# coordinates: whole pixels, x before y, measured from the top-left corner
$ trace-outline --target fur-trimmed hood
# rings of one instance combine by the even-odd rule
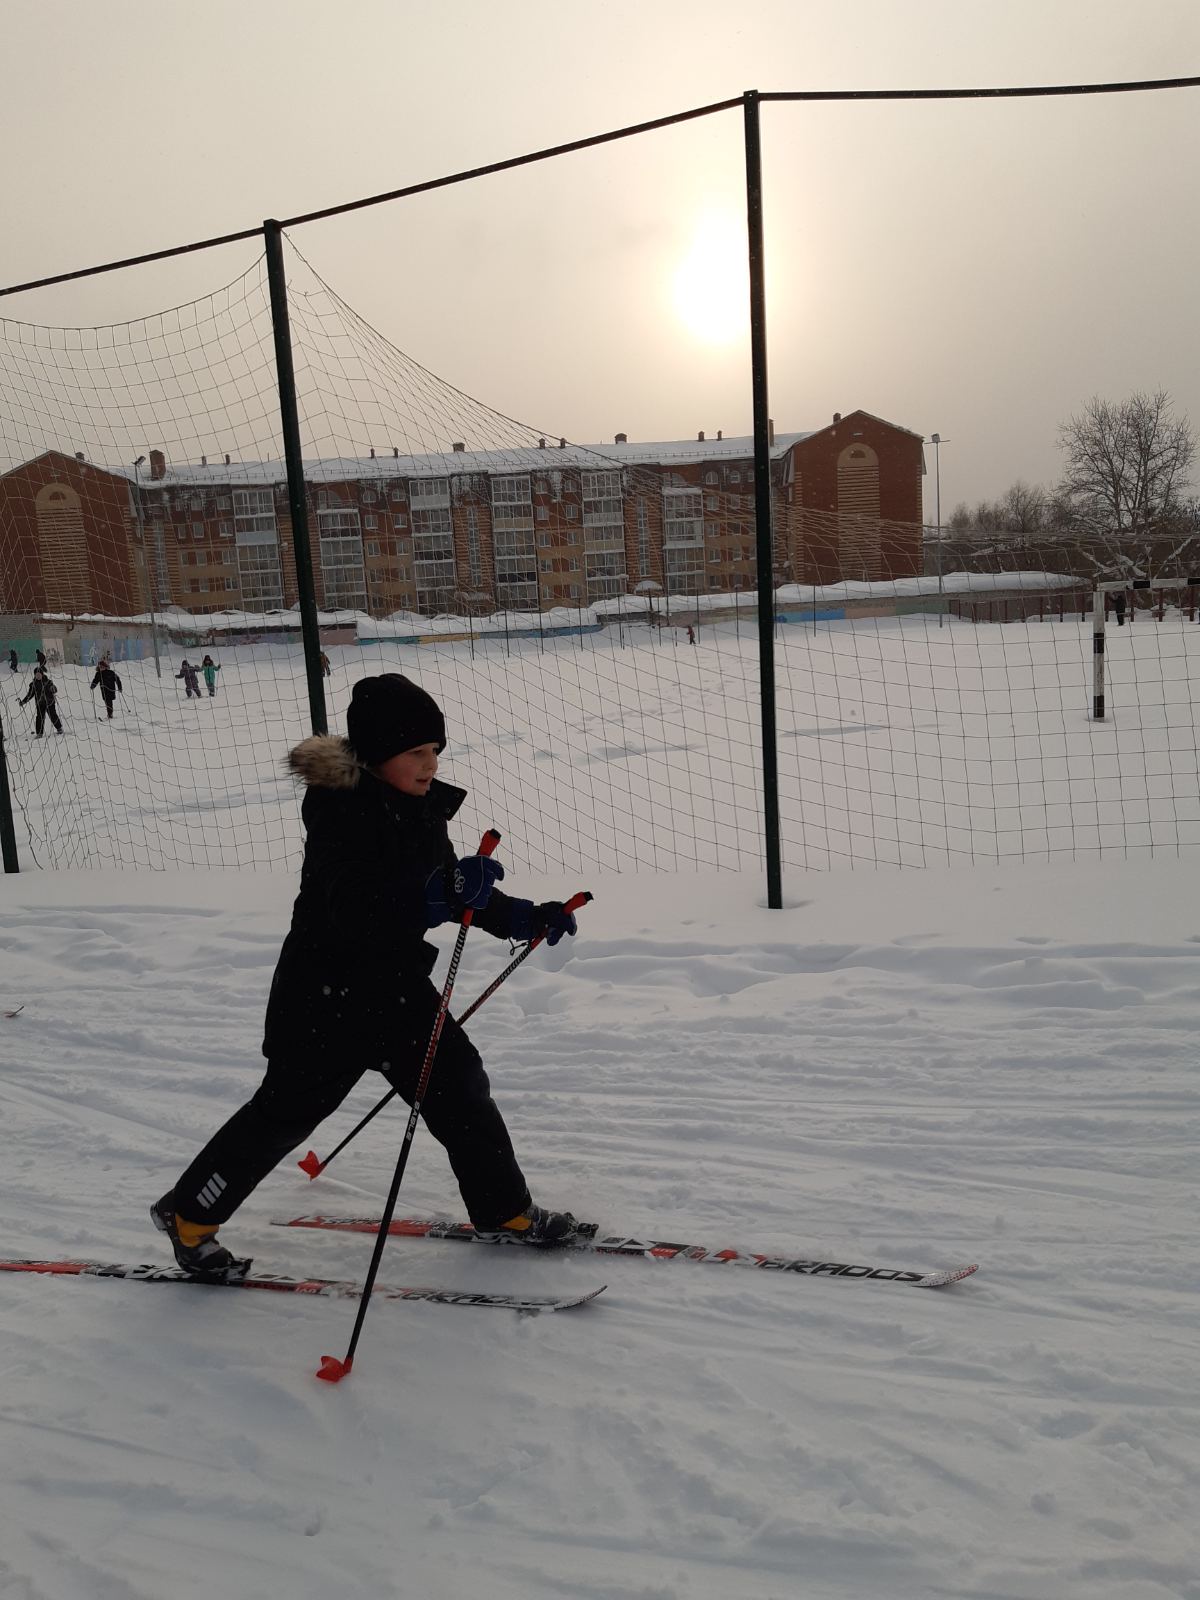
[[[363,773],[367,770],[346,739],[333,735],[311,735],[289,752],[286,763],[290,772],[308,787],[338,790],[351,790],[357,788]]]
[[[311,790],[338,791],[355,791],[360,789],[364,775],[394,802],[403,798],[379,782],[372,769],[362,762],[346,739],[326,734],[307,737],[289,753],[286,762],[289,771]],[[466,798],[466,791],[435,778],[426,797],[433,813],[449,820],[457,813]]]

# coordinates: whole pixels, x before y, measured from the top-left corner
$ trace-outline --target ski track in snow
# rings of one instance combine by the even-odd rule
[[[551,1318],[381,1302],[371,1309],[353,1377],[334,1389],[313,1380],[319,1355],[344,1351],[353,1311],[345,1304],[86,1280],[0,1279],[0,1594],[7,1600],[328,1600],[462,1600],[756,1600],[966,1597],[987,1600],[1200,1600],[1196,1507],[1200,1502],[1200,1246],[1196,1241],[1200,912],[1186,862],[1115,862],[1099,881],[1068,866],[804,880],[805,904],[768,914],[758,878],[598,879],[577,940],[535,954],[474,1021],[535,1195],[623,1231],[828,1260],[927,1268],[980,1259],[979,1275],[946,1291],[424,1243],[389,1243],[383,1281],[556,1291],[609,1282],[596,1306]],[[294,888],[290,880],[229,874],[31,876],[9,881],[0,944],[5,999],[27,1009],[0,1027],[0,1110],[6,1135],[0,1222],[9,1255],[164,1260],[145,1208],[257,1081],[262,1008]],[[267,1270],[362,1278],[372,1240],[269,1228],[270,1217],[324,1209],[378,1212],[403,1124],[385,1113],[315,1185],[286,1164],[253,1195],[226,1235]],[[462,1214],[442,1153],[421,1132],[400,1199],[404,1214]],[[506,947],[473,934],[455,995],[460,1010],[503,964]],[[326,1154],[382,1090],[370,1077],[313,1141]],[[533,893],[569,892],[563,880],[535,879]]]

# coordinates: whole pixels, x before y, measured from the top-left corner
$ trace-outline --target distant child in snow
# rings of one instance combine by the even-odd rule
[[[47,664],[47,658],[41,648],[37,648],[35,652],[38,667],[45,671]]]
[[[201,696],[198,680],[198,669],[185,659],[182,663],[180,672],[176,674],[177,680],[182,679],[185,683],[186,699],[195,696],[198,700]]]
[[[15,648],[9,650],[9,664],[11,673],[17,673],[19,665],[17,652]]]
[[[319,657],[323,677],[331,677],[331,668],[330,661],[326,653],[322,650]]]
[[[208,692],[210,698],[215,696],[215,686],[216,674],[220,671],[220,667],[213,662],[211,656],[205,654],[201,666]]]
[[[447,743],[442,711],[421,687],[399,674],[382,674],[356,683],[347,720],[348,739],[315,734],[290,752],[289,768],[308,786],[301,811],[307,834],[299,894],[273,979],[265,1023],[266,1076],[252,1098],[222,1127],[150,1213],[156,1225],[170,1236],[177,1261],[189,1272],[220,1276],[235,1263],[215,1234],[266,1176],[339,1106],[367,1069],[379,1072],[411,1103],[440,1003],[430,975],[439,952],[423,938],[428,930],[473,910],[475,925],[501,939],[525,941],[544,934],[549,944],[576,932],[575,917],[560,903],[513,899],[493,887],[504,871],[499,862],[474,854],[457,860],[446,826],[461,806],[466,792],[437,781],[438,756]],[[445,1148],[474,1228],[542,1246],[565,1241],[578,1226],[570,1214],[547,1211],[534,1204],[479,1055],[463,1030],[447,1016],[421,1112],[430,1131]]]
[[[44,736],[44,726],[47,715],[58,734],[64,731],[56,708],[57,688],[45,673],[41,666],[35,668],[32,682],[28,691],[18,704],[23,705],[33,699],[35,710],[35,737]]]
[[[123,693],[123,685],[119,676],[111,666],[106,658],[102,658],[97,667],[90,686],[93,692],[98,686],[107,711],[108,718],[112,720],[115,697],[118,692]]]

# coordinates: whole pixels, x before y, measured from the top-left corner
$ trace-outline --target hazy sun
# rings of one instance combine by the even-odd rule
[[[711,214],[698,220],[690,246],[674,274],[673,297],[676,313],[694,337],[713,344],[728,344],[744,336],[748,325],[748,275],[744,226],[730,214]]]

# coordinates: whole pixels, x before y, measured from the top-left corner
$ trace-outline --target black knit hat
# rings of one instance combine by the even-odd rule
[[[392,756],[426,743],[437,743],[439,754],[446,746],[444,715],[431,696],[411,680],[399,674],[388,673],[362,679],[355,684],[347,718],[347,730],[349,742],[362,762],[369,766],[378,765]]]

